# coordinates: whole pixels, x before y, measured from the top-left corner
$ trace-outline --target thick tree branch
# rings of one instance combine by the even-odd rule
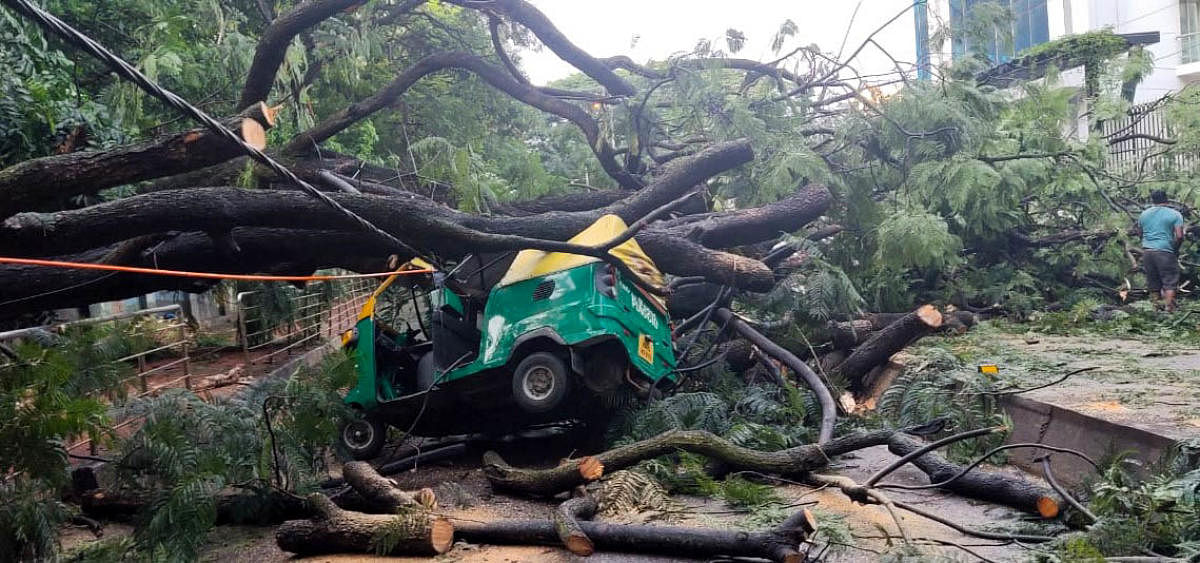
[[[229,234],[239,250],[234,254],[203,232],[158,236],[152,244],[130,244],[124,242],[78,254],[58,257],[68,261],[103,263],[142,267],[244,274],[259,273],[291,275],[305,275],[319,269],[337,267],[357,271],[380,271],[385,268],[389,249],[350,231],[307,231],[284,229],[236,228]],[[133,297],[161,290],[201,292],[210,288],[213,282],[208,280],[28,266],[0,265],[0,318],[51,309],[72,307]]]
[[[722,461],[735,470],[749,470],[772,474],[795,475],[826,466],[832,457],[869,447],[888,443],[895,431],[887,430],[854,433],[839,437],[821,445],[811,444],[770,452],[741,447],[706,431],[684,430],[672,430],[644,440],[615,448],[599,454],[569,461],[551,469],[522,469],[507,464],[499,455],[490,452],[484,456],[484,472],[495,489],[533,495],[553,495],[599,478],[606,473],[629,467],[641,461],[678,451],[687,451]]]
[[[711,248],[731,248],[774,238],[780,234],[794,232],[821,216],[832,203],[832,194],[825,186],[811,185],[777,202],[760,207],[713,214],[697,222],[693,217],[685,217],[665,226],[672,231]]]
[[[472,72],[492,86],[524,103],[572,122],[583,132],[604,170],[626,189],[640,189],[644,184],[622,167],[615,159],[615,151],[601,134],[599,125],[584,109],[544,93],[531,85],[518,82],[505,70],[469,53],[449,52],[427,56],[408,68],[382,90],[330,116],[312,128],[296,136],[284,148],[284,153],[295,154],[308,153],[319,144],[360,120],[395,103],[415,82],[432,73],[449,68],[456,68]]]
[[[495,53],[503,65],[507,68],[514,79],[523,84],[529,84],[529,80],[508,55],[504,47],[500,32],[501,20],[494,15],[489,14],[489,30],[492,43]]]
[[[241,227],[296,229],[304,231],[342,231],[348,227],[329,210],[296,192],[223,188],[196,188],[161,192],[123,199],[85,209],[46,214],[26,213],[13,216],[0,227],[2,252],[24,255],[60,255],[111,244],[142,235],[178,231],[214,232],[216,238]],[[342,194],[333,197],[381,227],[431,253],[444,256],[460,256],[470,252],[503,251],[527,247],[528,239],[543,241],[565,241],[604,214],[613,213],[631,222],[671,202],[709,177],[753,158],[747,142],[739,141],[717,145],[667,168],[650,187],[609,206],[589,211],[545,213],[522,217],[481,217],[458,212],[426,200]],[[662,270],[683,275],[704,275],[715,282],[760,291],[767,289],[774,283],[770,269],[754,259],[712,250],[653,224],[636,237]],[[240,271],[280,263],[286,254],[240,255],[245,261],[238,265]],[[89,279],[63,280],[50,288],[60,288]],[[313,260],[297,260],[312,268],[330,265]],[[229,271],[228,261],[218,261],[216,271]],[[373,256],[366,250],[359,258]]]
[[[205,129],[193,129],[184,132],[166,135],[147,141],[109,149],[91,150],[43,157],[25,161],[0,171],[0,217],[20,211],[60,208],[62,202],[73,196],[95,193],[103,189],[139,181],[167,176],[222,162],[242,154],[242,149]],[[248,142],[261,148],[265,148],[265,129],[275,124],[273,111],[260,102],[250,107],[241,115],[227,119],[224,124]]]
[[[522,0],[494,0],[484,5],[517,22],[534,33],[542,43],[562,59],[571,64],[603,86],[614,96],[633,96],[636,91],[629,83],[614,73],[606,64],[590,55],[572,43],[542,12],[532,5]],[[478,3],[466,0],[451,0],[457,4],[471,8],[478,8]]]
[[[363,4],[366,0],[311,0],[298,5],[287,13],[277,17],[263,33],[258,43],[240,98],[239,107],[245,107],[259,100],[267,100],[277,73],[284,60],[288,46],[295,37],[305,30],[331,17],[340,11],[350,10]]]

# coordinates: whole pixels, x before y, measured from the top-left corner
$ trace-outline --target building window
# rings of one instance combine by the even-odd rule
[[[1047,0],[1012,0],[1012,10],[1014,18],[1013,29],[1013,47],[1016,54],[1033,46],[1049,41]]]
[[[1012,16],[1011,30],[996,29],[993,37],[986,41],[984,53],[992,64],[1002,63],[1012,59],[1015,54],[1049,40],[1047,0],[999,0],[999,3],[1009,6]],[[951,27],[955,32],[952,39],[952,57],[956,60],[971,52],[975,46],[970,43],[964,32],[975,8],[989,0],[950,0]]]
[[[1186,64],[1200,61],[1200,0],[1180,0],[1180,34],[1182,63]]]

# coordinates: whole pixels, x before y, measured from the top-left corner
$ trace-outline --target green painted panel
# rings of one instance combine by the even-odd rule
[[[443,381],[453,381],[506,365],[523,338],[552,333],[566,345],[574,345],[608,337],[616,337],[623,345],[633,365],[653,382],[663,379],[676,380],[674,369],[676,364],[667,316],[658,309],[630,282],[618,278],[615,298],[596,289],[596,274],[608,266],[603,263],[593,263],[567,270],[493,289],[483,313],[482,336],[478,355],[472,363],[450,372]],[[345,402],[368,410],[397,397],[387,375],[379,374],[374,345],[375,327],[371,317],[357,322],[358,342],[356,353],[357,385],[346,395]],[[445,302],[461,312],[462,301],[448,289],[434,293],[435,307]],[[648,343],[639,354],[639,340]]]
[[[615,299],[595,290],[596,271],[607,266],[602,263],[595,263],[494,289],[485,308],[479,355],[474,362],[450,373],[445,380],[451,381],[485,370],[503,366],[509,361],[522,336],[539,331],[551,330],[569,346],[609,335],[615,336],[621,341],[634,365],[653,382],[667,376],[673,380],[675,363],[667,318],[632,284],[624,280],[618,281]],[[653,362],[647,362],[638,353],[639,335],[644,335],[653,345]],[[553,284],[553,291],[544,299],[534,300],[534,294],[542,284]]]

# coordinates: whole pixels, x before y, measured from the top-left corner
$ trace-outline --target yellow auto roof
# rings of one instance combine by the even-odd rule
[[[519,252],[498,286],[504,286],[536,277],[573,268],[600,260],[594,257],[558,252],[548,252],[536,250],[524,250]],[[665,282],[662,274],[633,238],[609,251],[645,280],[655,286],[662,287]],[[573,237],[568,242],[581,245],[596,246],[613,239],[628,228],[625,222],[618,216],[609,214],[600,217],[596,222]]]

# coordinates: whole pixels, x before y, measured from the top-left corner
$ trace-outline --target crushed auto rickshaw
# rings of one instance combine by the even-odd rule
[[[386,279],[364,304],[354,329],[343,336],[343,345],[353,354],[358,378],[343,400],[362,415],[343,427],[340,441],[352,456],[361,460],[376,456],[385,443],[389,425],[412,435],[433,436],[473,433],[508,434],[536,424],[572,419],[599,426],[622,400],[671,390],[678,376],[665,301],[625,277],[613,264],[588,256],[526,249],[490,258],[470,257],[450,271],[408,276],[404,271]],[[632,238],[609,251],[646,282],[662,287],[665,278]],[[627,228],[619,216],[605,215],[568,242],[592,246],[611,240]],[[429,265],[417,259],[405,266],[429,270]]]

